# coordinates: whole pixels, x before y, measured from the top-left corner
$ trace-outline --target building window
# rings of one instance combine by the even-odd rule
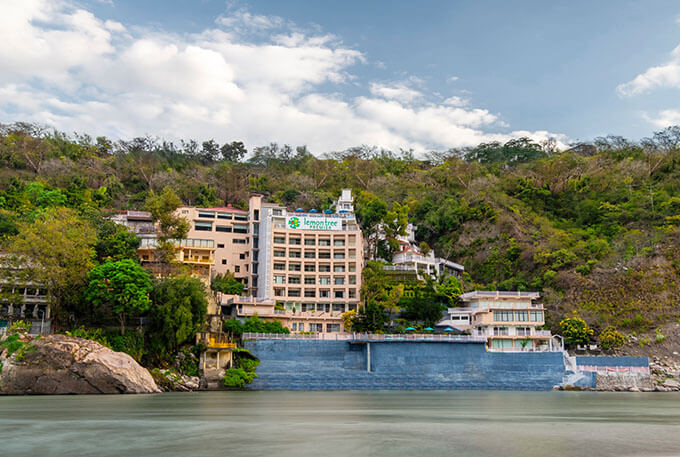
[[[356,276],[354,275],[350,275],[349,278],[349,284],[352,285],[356,284]]]
[[[524,322],[530,321],[529,320],[529,312],[527,311],[515,311],[515,321]]]
[[[195,230],[198,231],[212,231],[212,223],[210,222],[195,222]]]
[[[240,271],[240,266],[236,265],[234,268],[236,273],[239,273]]]
[[[320,290],[319,297],[322,298],[330,298],[330,291],[328,290]]]
[[[277,296],[281,297],[284,296],[284,289],[280,288],[275,288],[274,291],[274,295]]]
[[[316,295],[316,291],[313,289],[305,289],[304,293],[304,297],[309,298],[314,298]]]
[[[509,334],[509,332],[508,327],[495,327],[493,328],[494,336],[508,336]]]
[[[345,280],[344,276],[337,276],[335,277],[334,278],[334,285],[343,285],[345,284]]]
[[[334,298],[339,299],[341,299],[345,297],[345,295],[344,290],[338,290],[334,291]]]
[[[223,213],[217,213],[217,218],[220,219],[228,220],[232,220],[232,216],[231,214]]]
[[[300,258],[301,256],[301,252],[299,251],[289,250],[289,257],[294,258]]]
[[[285,257],[285,250],[274,250],[273,252],[273,256],[276,257]]]
[[[273,268],[275,270],[279,270],[281,271],[285,270],[285,264],[283,263],[274,263]]]
[[[543,320],[543,312],[541,311],[531,311],[530,314],[530,320],[533,322],[542,322]]]
[[[291,264],[293,263],[289,264],[289,271],[301,271],[301,265],[299,264]]]
[[[323,324],[317,323],[309,323],[310,331],[322,333],[323,331]]]
[[[304,283],[310,285],[316,284],[316,277],[314,276],[305,276]]]
[[[343,265],[334,265],[333,271],[336,272],[345,272],[345,266]]]
[[[492,348],[497,349],[503,349],[512,348],[512,340],[498,340],[494,339],[496,340],[492,340]]]
[[[304,240],[304,244],[307,246],[312,246],[316,245],[316,240],[313,238],[305,238]]]
[[[321,272],[331,272],[330,265],[319,265],[319,267],[318,271]]]
[[[298,330],[301,332],[305,331],[304,330],[304,323],[299,323],[298,326]]]
[[[255,209],[257,210],[254,210],[254,220],[258,221],[259,219],[259,210]]]
[[[300,289],[289,289],[288,292],[288,297],[299,297],[301,296],[301,292]]]
[[[245,225],[234,224],[233,228],[233,232],[236,233],[248,233],[248,227],[249,226]]]
[[[299,238],[291,238],[293,237],[289,238],[289,244],[294,245],[300,245],[301,243],[301,239]]]
[[[292,323],[292,327],[291,330],[293,331],[297,331],[297,323]]]
[[[246,258],[246,254],[244,253],[240,253],[239,256],[240,259],[242,260]]]
[[[330,259],[331,257],[331,253],[328,251],[319,251],[318,256],[319,259]]]
[[[275,236],[273,242],[276,244],[285,244],[285,237],[281,236]]]
[[[236,238],[232,240],[233,244],[247,244],[247,241],[244,239],[236,239]]]
[[[304,258],[310,259],[314,259],[316,255],[315,256],[315,251],[310,251],[308,250],[304,252]]]
[[[356,272],[356,264],[354,263],[350,263],[348,266],[348,271],[351,272]]]
[[[501,322],[508,322],[513,320],[513,312],[511,311],[493,311],[494,321]]]
[[[333,246],[345,246],[345,240],[343,239],[334,239],[333,242]]]
[[[330,239],[319,239],[318,241],[318,245],[321,246],[330,246]]]
[[[339,332],[340,330],[340,324],[330,324],[330,323],[326,325],[327,329],[327,332]]]
[[[336,312],[338,311],[341,312],[345,311],[345,304],[341,303],[334,303],[332,306],[333,311]]]
[[[288,280],[289,284],[300,284],[301,282],[300,276],[289,276]]]
[[[223,248],[226,246],[223,244],[217,244],[217,248]]]
[[[518,327],[516,328],[517,336],[531,336],[531,328],[529,327]]]
[[[279,284],[285,284],[285,276],[281,275],[274,275],[274,283]]]
[[[324,285],[330,285],[330,277],[324,276],[319,278],[319,284]]]
[[[353,299],[357,298],[356,297],[356,289],[349,289],[348,294],[348,298]]]
[[[199,211],[198,213],[198,217],[201,218],[215,218],[215,213],[213,212],[207,212]]]
[[[246,221],[248,220],[248,216],[243,214],[234,214],[234,218],[235,220]]]
[[[333,257],[335,259],[345,259],[345,253],[343,252],[334,252]]]
[[[226,265],[227,263],[227,259],[222,259],[221,262],[222,265]]]
[[[305,264],[304,267],[304,271],[307,272],[315,272],[316,270],[316,266],[313,264]]]

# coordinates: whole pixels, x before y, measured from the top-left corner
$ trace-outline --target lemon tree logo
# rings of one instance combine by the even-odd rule
[[[290,218],[288,223],[289,223],[290,228],[295,229],[299,228],[300,226],[300,221],[298,217],[294,217]]]

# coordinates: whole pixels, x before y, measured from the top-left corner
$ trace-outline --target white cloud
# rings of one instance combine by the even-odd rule
[[[656,116],[650,116],[643,112],[643,118],[649,122],[656,127],[660,128],[664,128],[676,125],[680,125],[680,111],[673,109],[661,110]]]
[[[343,45],[336,37],[320,32],[301,31],[280,17],[255,15],[242,8],[220,17],[214,26],[194,34],[176,34],[145,30],[130,25],[102,19],[66,0],[23,0],[3,5],[0,28],[0,122],[21,120],[43,122],[65,131],[76,131],[119,138],[150,134],[172,139],[191,138],[224,141],[243,140],[250,147],[268,143],[306,144],[317,153],[363,144],[392,148],[441,149],[524,135],[540,139],[552,135],[547,132],[492,133],[505,125],[497,114],[471,106],[468,100],[452,96],[440,104],[428,100],[422,79],[405,76],[405,82],[388,83],[368,82],[369,93],[351,98],[340,93],[347,83],[358,81],[351,68],[366,61],[361,51]],[[254,32],[266,37],[258,40],[247,39]]]
[[[452,83],[453,83],[459,80],[459,77],[455,76],[451,76],[447,79],[447,82]]]
[[[641,94],[657,88],[667,87],[674,88],[680,88],[680,46],[677,46],[671,53],[671,60],[664,64],[652,67],[640,74],[630,81],[617,86],[617,92],[622,96],[632,96]]]

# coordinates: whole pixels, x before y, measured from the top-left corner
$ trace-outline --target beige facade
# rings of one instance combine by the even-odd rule
[[[245,285],[249,287],[250,275],[250,228],[248,211],[242,210],[228,206],[217,208],[206,208],[184,207],[178,208],[177,213],[189,221],[190,227],[187,238],[212,240],[214,245],[214,258],[212,274],[230,272]]]
[[[460,299],[465,307],[449,309],[448,317],[438,324],[438,326],[449,325],[459,330],[470,331],[471,335],[488,337],[488,350],[506,351],[540,350],[546,348],[551,342],[551,331],[539,329],[545,324],[544,308],[542,304],[533,302],[541,296],[536,292],[475,291],[461,295]]]

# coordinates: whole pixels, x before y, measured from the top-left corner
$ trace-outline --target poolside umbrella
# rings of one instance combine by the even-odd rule
[[[312,213],[318,213],[318,210],[314,209],[310,209],[309,212]]]
[[[298,208],[294,211],[299,212],[304,212],[304,209],[302,208]]]
[[[434,329],[430,327],[428,327],[423,330],[427,331],[433,331]]]
[[[332,214],[333,212],[334,211],[330,210],[326,209],[328,210],[323,210],[323,213],[326,214]]]
[[[454,330],[452,328],[448,327],[443,331],[448,332],[453,332]]]
[[[408,327],[407,329],[406,327],[406,331],[413,331],[416,329],[412,327]]]

